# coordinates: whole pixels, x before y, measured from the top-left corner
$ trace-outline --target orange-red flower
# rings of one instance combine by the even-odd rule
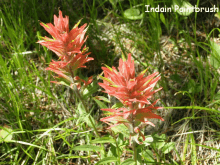
[[[84,44],[87,38],[85,35],[87,29],[85,29],[86,25],[87,24],[85,24],[79,28],[78,27],[79,22],[77,23],[71,31],[69,31],[69,17],[67,16],[63,17],[62,13],[63,12],[59,11],[59,16],[58,18],[55,14],[54,17],[54,25],[50,23],[44,24],[45,23],[40,23],[44,28],[53,38],[44,37],[43,40],[37,42],[51,50],[59,56],[59,61],[54,61],[50,62],[49,67],[45,70],[49,70],[55,73],[60,77],[65,79],[71,83],[77,82],[79,87],[81,86],[79,82],[85,82],[83,83],[88,85],[92,80],[91,76],[88,81],[88,82],[79,78],[79,77],[74,79],[76,71],[79,68],[83,68],[87,67],[84,64],[89,61],[93,60],[93,58],[87,56],[91,53],[87,53],[86,54],[87,50],[86,46],[83,47]],[[51,82],[57,83],[59,83],[55,81]]]
[[[50,23],[44,24],[45,23],[40,23],[44,28],[53,38],[44,37],[43,40],[37,42],[51,50],[59,56],[59,57],[64,58],[69,55],[70,56],[75,53],[81,53],[81,49],[87,38],[87,37],[84,39],[85,34],[87,29],[85,29],[85,28],[87,24],[85,24],[79,28],[78,27],[79,21],[70,32],[69,29],[69,20],[68,16],[63,17],[61,11],[59,11],[59,17],[56,17],[56,15],[54,15],[54,25]]]
[[[128,55],[128,60],[124,62],[121,58],[119,62],[118,72],[115,67],[110,68],[108,67],[102,67],[102,68],[104,72],[103,83],[99,83],[100,86],[104,88],[106,93],[110,95],[114,96],[119,99],[122,103],[129,106],[136,102],[146,104],[152,104],[149,100],[155,92],[156,92],[162,89],[162,88],[156,89],[158,90],[153,91],[153,89],[160,78],[160,76],[159,76],[155,78],[158,74],[158,72],[152,74],[146,77],[144,77],[144,75],[147,70],[146,70],[141,73],[136,77],[135,76],[135,71],[134,62],[131,58],[131,54]]]
[[[138,125],[136,123],[141,122],[146,124],[150,124],[154,126],[148,119],[155,118],[159,119],[163,121],[163,118],[153,112],[160,108],[155,106],[158,100],[152,103],[151,104],[152,95],[156,92],[163,88],[160,88],[154,91],[153,89],[160,78],[160,76],[158,76],[158,72],[152,74],[146,77],[144,77],[146,70],[141,73],[135,78],[135,71],[134,62],[131,58],[131,54],[128,54],[128,60],[124,61],[120,58],[118,70],[114,67],[110,68],[111,67],[102,67],[104,72],[103,83],[98,84],[105,89],[104,93],[107,93],[112,96],[114,96],[124,104],[124,108],[114,109],[101,109],[104,111],[110,111],[110,116],[101,119],[101,121],[105,122],[110,125],[109,129],[110,128],[119,124],[123,124],[129,128],[127,129],[133,129],[133,132],[138,129]]]

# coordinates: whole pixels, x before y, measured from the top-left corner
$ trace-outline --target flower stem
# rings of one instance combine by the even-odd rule
[[[74,82],[74,74],[70,66],[69,70],[71,74],[73,87],[72,89],[74,90],[77,97],[78,97],[82,104],[87,114],[89,114],[89,110],[88,109],[79,91],[77,87]],[[100,138],[100,137],[94,123],[93,122],[91,116],[89,115],[89,118],[88,116],[90,123],[91,123],[96,135],[96,136]]]
[[[81,102],[83,106],[83,107],[85,110],[88,115],[89,113],[89,111],[82,97],[81,98],[81,94],[80,94],[78,89],[77,88],[75,84],[73,85],[73,89],[75,93]],[[91,123],[97,137],[98,135],[99,139],[100,137],[94,123],[93,122],[91,117],[89,114],[89,118],[88,116],[90,123]]]
[[[72,88],[76,95],[78,97],[82,104],[84,109],[85,109],[86,113],[88,114],[90,113],[83,98],[82,97],[75,83],[74,82],[74,74],[70,68],[70,72],[72,77],[73,82],[71,83],[73,84]],[[93,121],[90,115],[89,116],[88,118],[94,130],[97,137],[100,138],[100,135],[99,135],[94,123],[93,122]],[[106,158],[106,152],[103,144],[101,144],[101,145],[103,149],[103,153]]]
[[[82,104],[87,114],[89,114],[89,110],[88,109],[82,97],[81,96],[81,95],[75,84],[74,84],[72,89],[74,90],[77,97],[78,97]],[[90,115],[88,117],[88,118],[90,122],[91,123],[97,137],[100,138],[100,135],[99,135],[94,123],[93,122],[93,121]],[[101,145],[103,149],[104,156],[106,156],[106,152],[105,151],[104,146],[102,143]]]
[[[111,134],[115,142],[118,153],[117,152],[118,156],[118,163],[120,164],[121,148],[120,150],[120,148],[117,141],[114,131],[113,130]]]
[[[134,156],[135,165],[137,165],[137,147],[136,149],[137,144],[134,138],[133,138],[132,143],[133,149],[133,154],[134,152],[133,156]]]
[[[136,148],[137,144],[137,143],[134,136],[135,136],[135,130],[134,132],[135,125],[134,120],[134,116],[135,115],[131,114],[132,124],[131,134],[132,138],[131,136],[132,140],[132,143],[133,153],[135,164],[136,165],[137,165],[137,146]],[[134,104],[132,104],[132,107],[134,107]]]

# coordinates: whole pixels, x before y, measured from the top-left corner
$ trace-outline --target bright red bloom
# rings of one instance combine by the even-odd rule
[[[76,71],[79,68],[83,68],[87,67],[84,64],[89,61],[93,60],[93,58],[87,56],[91,53],[86,53],[87,49],[85,45],[82,49],[82,47],[85,42],[87,38],[87,36],[84,40],[85,34],[87,29],[85,29],[86,25],[87,24],[85,24],[79,28],[78,27],[79,22],[77,23],[71,31],[69,31],[69,17],[67,16],[63,17],[61,11],[59,11],[59,16],[58,18],[55,14],[54,17],[54,25],[50,23],[44,24],[45,23],[40,23],[44,28],[53,38],[44,37],[43,40],[37,42],[51,50],[59,56],[59,61],[52,61],[49,66],[46,70],[49,70],[56,73],[58,76],[65,79],[71,83],[75,83],[74,82],[78,83],[78,87],[81,87],[80,82],[84,82],[84,84],[88,85],[92,80],[91,76],[89,79],[88,82],[79,78],[79,77],[74,79]],[[58,83],[60,82],[53,81],[51,82]]]
[[[146,77],[144,77],[146,70],[141,73],[135,78],[135,71],[134,62],[131,58],[131,54],[128,54],[128,60],[124,61],[120,58],[118,70],[114,67],[110,68],[111,67],[102,67],[104,72],[103,83],[98,84],[105,89],[104,93],[114,96],[124,104],[124,108],[114,109],[101,109],[104,111],[109,111],[111,115],[100,120],[110,125],[109,129],[110,128],[120,124],[124,124],[131,132],[135,132],[139,129],[138,125],[141,121],[141,123],[150,124],[154,126],[155,125],[146,119],[155,118],[159,119],[163,121],[163,118],[155,114],[154,110],[160,109],[162,107],[154,107],[158,100],[152,103],[151,103],[150,99],[152,99],[152,95],[156,92],[163,88],[160,88],[153,91],[153,89],[160,78],[160,76],[157,76],[158,72],[152,74]]]
[[[146,77],[143,77],[146,70],[144,71],[136,77],[135,76],[135,71],[134,62],[131,58],[131,54],[128,55],[128,60],[124,62],[121,58],[119,62],[118,72],[115,67],[110,68],[104,67],[102,67],[104,74],[103,83],[99,83],[100,86],[104,88],[106,93],[110,95],[114,96],[120,100],[123,104],[130,105],[134,103],[135,102],[137,102],[145,104],[151,104],[149,100],[155,92],[156,92],[162,89],[163,88],[160,88],[154,91],[152,91],[160,77],[160,76],[153,78],[158,75],[158,72],[152,74]]]
[[[52,51],[62,58],[64,56],[71,55],[75,53],[81,53],[81,49],[87,38],[87,37],[84,39],[85,34],[87,29],[85,29],[85,28],[87,24],[85,24],[79,28],[78,27],[79,21],[75,26],[69,33],[69,19],[67,15],[64,19],[60,10],[59,12],[59,17],[56,17],[56,15],[54,15],[54,25],[50,23],[44,24],[45,23],[40,23],[44,28],[53,38],[53,39],[46,37],[42,38],[45,39],[37,42],[44,46],[45,46]]]

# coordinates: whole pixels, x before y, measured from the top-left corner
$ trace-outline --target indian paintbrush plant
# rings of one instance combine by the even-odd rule
[[[134,158],[135,162],[137,161],[136,144],[143,144],[139,140],[136,135],[141,136],[145,141],[145,138],[141,130],[145,125],[149,124],[153,126],[155,125],[147,119],[157,118],[163,121],[163,118],[156,114],[155,113],[156,110],[162,108],[155,106],[159,99],[152,103],[151,100],[153,94],[162,89],[162,88],[156,89],[158,90],[153,90],[158,81],[160,77],[158,72],[152,74],[146,77],[144,75],[147,69],[142,72],[135,78],[135,69],[134,62],[131,58],[131,54],[128,54],[128,61],[120,59],[119,64],[118,71],[115,67],[109,68],[111,67],[101,67],[104,72],[103,83],[99,83],[100,86],[105,89],[104,93],[108,93],[111,97],[112,96],[116,97],[123,105],[123,107],[116,109],[100,109],[109,112],[110,116],[102,118],[101,121],[107,123],[111,128],[118,125],[123,124],[126,126],[129,131],[130,135],[130,145],[132,142],[134,153]]]
[[[84,80],[77,76],[77,69],[86,67],[84,64],[89,61],[93,60],[93,58],[87,56],[91,53],[86,51],[89,49],[84,45],[87,38],[85,34],[87,30],[87,23],[80,27],[78,27],[80,21],[69,31],[69,17],[67,16],[63,17],[62,13],[63,12],[59,11],[59,18],[54,14],[54,25],[50,23],[44,24],[45,23],[40,23],[44,28],[53,38],[43,37],[41,38],[44,39],[37,42],[44,46],[45,46],[56,54],[59,58],[59,60],[50,62],[49,67],[45,70],[49,70],[59,75],[54,77],[58,79],[58,81],[50,81],[53,83],[60,84],[64,84],[70,87],[74,92],[82,104],[87,114],[89,114],[89,111],[85,102],[80,92],[80,89],[83,82],[84,88],[92,82],[92,77],[89,77],[87,81]],[[88,118],[97,136],[98,136],[98,133],[90,115]]]

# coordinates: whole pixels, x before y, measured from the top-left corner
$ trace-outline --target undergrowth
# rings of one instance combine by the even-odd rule
[[[220,6],[216,3],[194,1],[162,0],[158,1],[148,0],[90,0],[75,1],[69,0],[64,1],[4,0],[0,2],[0,113],[1,117],[0,124],[0,135],[1,139],[0,154],[0,164],[121,164],[131,164],[133,152],[126,133],[122,129],[120,134],[107,130],[106,125],[99,121],[105,115],[99,109],[109,108],[115,105],[119,107],[117,100],[106,94],[102,94],[102,90],[97,84],[101,81],[102,71],[101,67],[105,65],[117,67],[119,58],[127,58],[127,54],[131,53],[134,60],[136,74],[148,68],[147,75],[159,71],[161,78],[157,85],[164,88],[154,96],[161,99],[157,104],[164,108],[158,111],[159,115],[163,117],[164,121],[151,120],[157,127],[146,126],[144,130],[146,141],[139,149],[138,160],[143,164],[215,164],[220,163],[219,155],[220,147],[219,130],[220,122],[219,105],[220,101],[219,70],[220,65],[219,28],[219,13],[199,13],[195,12],[183,14],[176,12],[145,12],[147,4],[153,7],[162,6],[170,6],[174,4],[203,6],[207,7]],[[57,56],[52,52],[36,43],[43,36],[49,36],[38,23],[42,22],[46,23],[53,22],[53,14],[57,15],[60,9],[64,15],[68,15],[70,19],[70,27],[72,27],[81,19],[80,26],[87,22],[89,26],[87,32],[88,37],[86,44],[94,60],[87,64],[87,69],[82,69],[77,73],[83,78],[93,76],[94,80],[83,93],[83,97],[87,100],[88,109],[100,137],[98,139],[90,122],[86,121],[85,111],[79,98],[75,97],[75,93],[68,87],[51,83],[54,79],[51,72],[45,70],[52,59],[58,60]]]

